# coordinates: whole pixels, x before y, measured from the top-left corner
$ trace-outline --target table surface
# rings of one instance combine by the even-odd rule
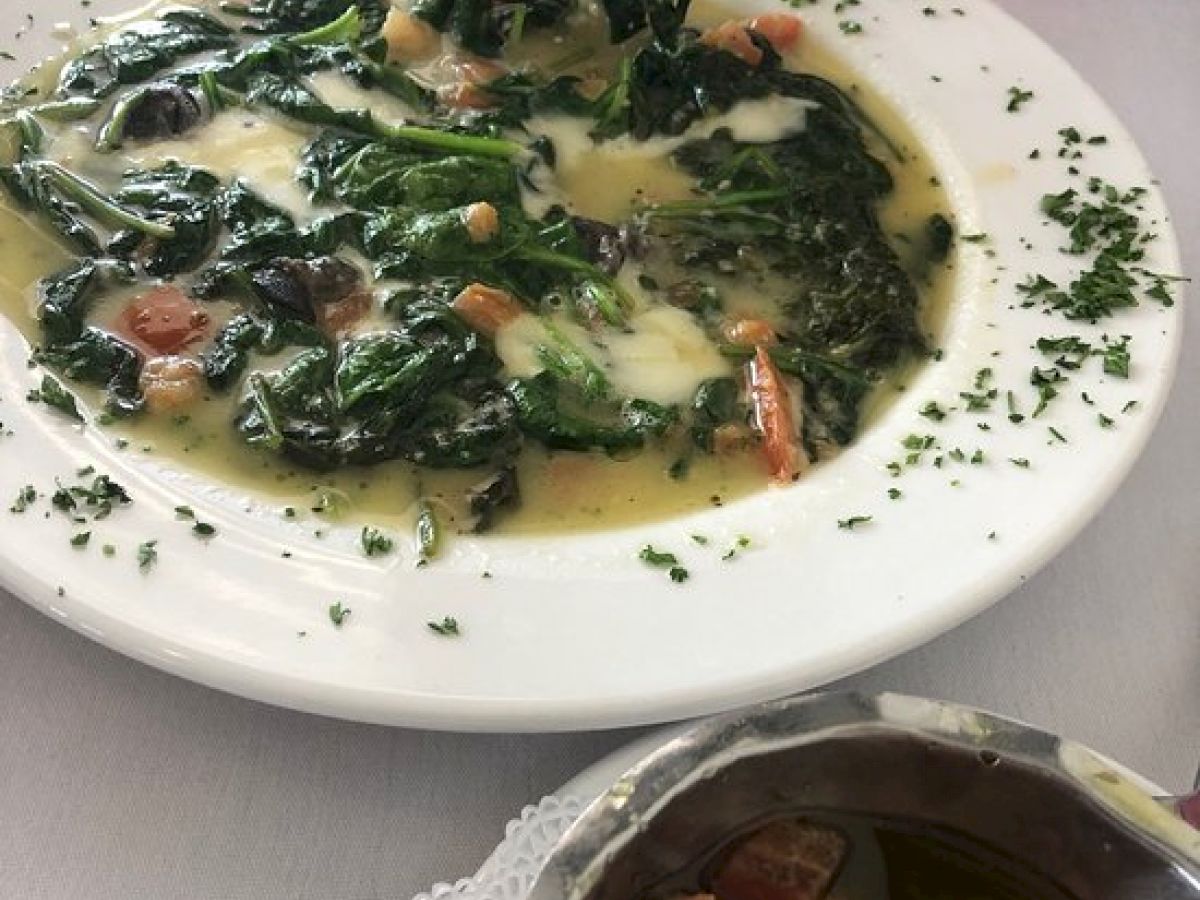
[[[0,595],[0,898],[322,898],[407,898],[438,880],[452,880],[473,870],[499,839],[506,819],[640,732],[626,731],[550,736],[451,735],[350,724],[271,708],[177,680],[116,655],[66,630],[8,596]],[[994,609],[927,646],[844,682],[855,689],[904,691],[982,706],[1079,739],[1174,790],[1189,785],[1200,754],[1200,420],[1191,409],[1200,384],[1200,355],[1187,350],[1162,424],[1127,482],[1092,525],[1058,559]],[[1166,188],[1189,272],[1200,273],[1200,183],[1194,168],[1195,142],[1200,141],[1200,1],[1002,0],[1006,7],[1058,48],[1109,101],[1137,137]],[[1190,328],[1200,325],[1196,308],[1187,309]]]

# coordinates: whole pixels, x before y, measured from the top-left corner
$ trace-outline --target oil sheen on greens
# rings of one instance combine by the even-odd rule
[[[841,90],[823,79],[786,70],[768,41],[754,34],[760,65],[706,45],[683,23],[687,0],[606,0],[611,40],[630,42],[604,93],[584,92],[579,79],[519,69],[488,85],[491,108],[463,111],[441,106],[436,92],[384,58],[385,0],[254,0],[200,10],[172,10],[117,32],[66,63],[55,91],[8,103],[4,125],[10,152],[0,178],[15,204],[36,212],[75,254],[74,262],[39,285],[40,360],[77,382],[103,386],[113,414],[146,414],[138,386],[143,354],[91,321],[105,294],[172,280],[199,301],[235,300],[242,310],[220,329],[202,357],[208,390],[231,396],[230,425],[250,447],[319,471],[401,458],[426,467],[479,469],[480,481],[468,499],[482,527],[518,496],[514,461],[530,443],[561,451],[635,452],[649,441],[675,440],[691,453],[713,453],[713,433],[724,423],[751,423],[746,387],[733,378],[707,380],[689,405],[668,406],[619,393],[561,330],[535,377],[509,378],[489,337],[471,329],[449,305],[468,283],[477,282],[509,292],[532,314],[571,309],[579,322],[622,329],[633,301],[615,280],[621,268],[655,256],[690,277],[679,284],[659,283],[645,270],[642,283],[684,303],[714,341],[721,343],[722,297],[711,286],[737,272],[747,245],[787,290],[780,298],[784,325],[771,353],[779,369],[803,385],[801,443],[809,456],[855,437],[861,402],[880,377],[922,346],[916,289],[880,230],[876,208],[893,187],[888,168],[868,152],[862,135],[870,125]],[[806,128],[773,144],[739,144],[726,128],[677,147],[672,162],[695,181],[694,200],[646,210],[627,222],[603,224],[555,211],[535,219],[522,204],[523,184],[555,164],[554,146],[525,125],[535,115],[579,116],[595,141],[680,135],[698,120],[774,94],[808,101]],[[241,182],[179,164],[129,171],[104,190],[43,155],[47,124],[67,121],[90,128],[100,154],[125,144],[172,139],[235,106],[303,123],[312,133],[296,177],[310,193],[315,215],[301,223]],[[495,58],[522,33],[558,25],[574,11],[572,0],[417,0],[412,12],[476,55]],[[387,320],[375,331],[339,341],[317,327],[321,286],[359,277],[363,258],[390,290],[381,303]],[[365,109],[335,109],[321,100],[306,79],[319,71],[340,71],[359,85],[392,93],[421,114],[411,123],[382,122]],[[497,239],[475,244],[464,225],[464,207],[486,201],[500,214]],[[725,344],[734,362],[748,352]]]

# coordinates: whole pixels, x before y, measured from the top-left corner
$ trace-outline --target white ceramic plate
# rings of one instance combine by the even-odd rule
[[[27,348],[11,326],[0,324],[0,392],[5,428],[0,493],[31,483],[44,489],[87,463],[125,483],[136,503],[97,526],[94,541],[119,545],[115,559],[67,546],[71,528],[61,516],[0,514],[4,586],[63,623],[130,656],[199,682],[285,706],[366,721],[459,729],[550,730],[659,721],[722,709],[812,686],[865,667],[927,640],[986,608],[1059,551],[1112,493],[1147,440],[1167,393],[1179,341],[1180,316],[1150,301],[1097,327],[1018,308],[1013,285],[1035,270],[1066,283],[1079,260],[1060,254],[1061,229],[1043,224],[1037,200],[1070,184],[1056,131],[1066,125],[1109,138],[1106,146],[1086,146],[1082,169],[1123,187],[1153,183],[1132,139],[1084,82],[1044,44],[989,3],[972,0],[958,16],[944,3],[929,17],[919,4],[878,0],[838,15],[832,2],[802,9],[811,31],[902,111],[942,171],[962,233],[988,233],[990,242],[964,245],[957,271],[957,294],[942,342],[944,359],[921,370],[906,394],[853,448],[791,489],[768,492],[682,520],[595,535],[455,540],[447,559],[416,571],[411,552],[381,563],[363,560],[350,527],[320,540],[266,508],[138,453],[116,452],[100,428],[76,428],[21,400],[38,375],[26,367]],[[1095,360],[1076,375],[1041,420],[1009,425],[1002,397],[1011,388],[1031,411],[1030,369],[1047,361],[1030,346],[1041,335],[1079,334],[1094,341],[1104,332],[1132,335],[1134,370],[1129,380],[1106,378]],[[923,463],[894,481],[885,469],[912,433],[935,435],[943,451],[984,449],[984,465]],[[77,0],[41,0],[33,32],[9,45],[30,59],[51,48],[47,23],[119,11],[111,0],[81,10]],[[982,367],[991,367],[1001,398],[987,414],[955,413],[936,426],[918,413],[930,399],[955,407]],[[1158,221],[1145,265],[1176,273],[1179,261],[1162,199],[1153,188],[1143,202],[1145,219]],[[678,587],[635,559],[646,542],[680,552],[693,577]],[[186,502],[221,533],[202,545],[172,513]],[[138,572],[131,548],[157,538],[160,563],[148,574]],[[424,624],[449,613],[463,625],[461,639],[439,639]],[[751,536],[754,548],[725,563],[720,552],[742,533]],[[1037,93],[1017,114],[1006,113],[1009,86]],[[344,628],[333,628],[326,611],[335,599],[354,609]],[[5,29],[24,27],[21,4],[4,12]],[[774,0],[746,0],[745,12],[780,9]],[[852,532],[836,522],[861,514],[874,520]],[[837,22],[861,21],[863,33],[847,37]],[[1101,430],[1097,410],[1114,418],[1114,428]],[[708,535],[709,548],[692,545],[691,533]]]

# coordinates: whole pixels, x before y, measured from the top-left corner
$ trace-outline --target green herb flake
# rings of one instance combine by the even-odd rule
[[[74,534],[70,539],[71,546],[77,548],[84,548],[89,544],[92,533],[89,531],[85,531]]]
[[[391,552],[394,547],[394,540],[379,529],[371,526],[363,526],[360,536],[361,547],[366,556],[371,557],[383,556]]]
[[[29,392],[26,398],[33,402],[41,402],[61,412],[70,418],[82,422],[83,417],[78,408],[75,396],[68,391],[54,378],[47,374],[43,378],[39,388]]]
[[[869,524],[873,521],[873,516],[869,515],[856,515],[848,518],[838,520],[837,525],[839,529],[851,531],[855,530],[861,526]]]
[[[920,409],[919,414],[935,422],[941,422],[946,418],[947,414],[936,401],[929,401]]]
[[[648,544],[642,548],[639,554],[639,559],[652,566],[663,568],[675,566],[680,563],[675,553],[659,551]]]
[[[26,485],[20,489],[10,509],[10,513],[24,513],[36,500],[38,495],[36,490],[33,485]]]
[[[195,515],[194,510],[189,506],[181,505],[175,507],[174,511],[178,519],[194,519]]]
[[[195,536],[202,538],[210,538],[216,534],[216,528],[212,524],[200,521],[196,521],[191,530]]]
[[[683,583],[689,579],[690,574],[687,569],[680,566],[673,566],[669,569],[668,574],[672,582],[677,583]]]
[[[1016,86],[1012,86],[1007,89],[1007,94],[1009,98],[1006,108],[1009,113],[1015,113],[1019,111],[1021,107],[1035,97],[1033,90],[1026,90]]]
[[[136,555],[139,569],[147,571],[156,564],[158,559],[157,540],[147,540],[139,544],[137,548]]]
[[[443,637],[457,637],[461,636],[461,631],[460,626],[456,618],[449,616],[445,616],[440,623],[431,621],[426,623],[427,627],[434,633]]]
[[[328,607],[328,615],[333,625],[340,628],[351,614],[352,610],[344,605],[340,600]]]

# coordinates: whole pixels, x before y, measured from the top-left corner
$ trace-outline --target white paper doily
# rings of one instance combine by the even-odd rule
[[[504,839],[474,877],[463,879],[453,884],[437,884],[428,892],[417,895],[413,900],[524,900],[548,855],[589,802],[575,796],[548,795],[537,804],[525,807],[518,818],[510,821],[506,827]]]

